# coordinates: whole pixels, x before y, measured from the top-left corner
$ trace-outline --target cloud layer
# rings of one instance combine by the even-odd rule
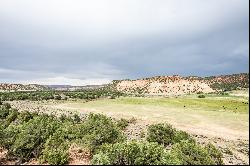
[[[0,82],[10,82],[52,84],[67,84],[78,85],[106,83],[113,79],[134,78],[158,75],[196,75],[201,76],[236,73],[241,72],[248,72],[249,60],[249,0],[243,0],[156,0],[94,0],[90,1],[72,0],[47,0],[39,1],[27,0],[21,1],[13,0],[11,1],[0,1]]]

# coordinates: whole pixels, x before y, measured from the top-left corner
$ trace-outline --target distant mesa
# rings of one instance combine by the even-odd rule
[[[57,90],[61,91],[59,90],[63,91],[65,90],[66,91],[72,91],[84,89],[96,89],[101,88],[107,85],[105,84],[101,85],[93,85],[79,86],[63,85],[46,85],[47,87],[53,90]]]
[[[26,85],[22,84],[16,84],[0,83],[0,91],[46,91],[50,90],[67,91],[71,91],[85,89],[93,89],[100,88],[106,86],[105,84],[103,85],[92,85],[80,86],[62,85],[46,85],[30,84]]]
[[[41,91],[48,90],[48,87],[42,85],[34,84],[22,85],[24,84],[12,84],[4,83],[0,83],[0,91]]]

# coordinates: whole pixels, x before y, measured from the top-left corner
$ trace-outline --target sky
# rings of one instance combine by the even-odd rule
[[[0,0],[0,83],[29,83],[63,85],[75,85],[104,84],[116,79],[132,79],[163,75],[176,75],[187,76],[191,75],[206,76],[248,72],[249,64],[249,0],[243,0],[90,0]]]

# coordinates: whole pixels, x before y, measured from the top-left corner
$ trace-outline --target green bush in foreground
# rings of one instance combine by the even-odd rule
[[[5,103],[3,104],[6,109],[10,109],[11,107],[12,106],[8,103]]]
[[[221,157],[223,156],[219,155],[220,152],[209,145],[209,149],[208,147],[203,147],[194,142],[186,141],[182,141],[182,142],[175,144],[171,151],[171,153],[176,155],[183,165],[214,165],[219,164],[219,165],[223,164]]]
[[[112,119],[100,114],[91,114],[83,121],[75,120],[80,123],[75,123],[75,121],[68,117],[58,118],[46,115],[39,115],[34,113],[24,112],[20,113],[13,109],[4,107],[0,107],[1,122],[0,127],[0,145],[8,150],[8,155],[15,157],[24,161],[26,161],[33,157],[40,158],[40,161],[49,163],[50,164],[66,164],[68,160],[68,149],[70,144],[74,142],[79,142],[85,144],[93,153],[100,146],[105,143],[115,143],[124,140],[123,134]]]
[[[44,162],[48,162],[48,164],[53,165],[63,165],[68,163],[69,157],[68,150],[68,146],[64,144],[63,144],[59,146],[54,149],[50,148],[50,143],[49,145],[45,144],[45,147],[43,157],[41,161]]]
[[[52,135],[56,129],[60,126],[59,122],[53,118],[51,118],[47,116],[38,116],[25,123],[24,123],[22,127],[20,132],[16,135],[16,138],[14,142],[11,146],[9,150],[9,153],[13,155],[22,159],[28,159],[32,157],[37,157],[39,156],[42,149],[43,145],[50,135]]]
[[[179,131],[173,128],[171,125],[167,124],[157,124],[153,125],[150,125],[148,128],[148,134],[146,139],[150,142],[156,142],[165,146],[169,146],[168,145],[180,142],[183,140],[185,140],[194,141],[189,134],[183,131]]]
[[[18,116],[19,115],[18,111],[13,109],[14,110],[9,110],[9,114],[6,118],[4,123],[3,124],[4,127],[6,127],[10,125]]]
[[[184,140],[187,140],[191,142],[195,142],[195,141],[187,132],[183,131],[181,131],[175,130],[174,138],[173,142],[176,143],[178,143]]]
[[[115,122],[110,118],[104,115],[100,114],[93,114],[91,113],[87,119],[87,120],[83,122],[80,126],[80,130],[79,137],[83,140],[85,141],[86,145],[88,145],[91,151],[93,152],[101,145],[105,143],[114,143],[122,141],[124,139],[123,135],[121,131],[117,126]]]
[[[219,150],[215,148],[211,143],[204,147],[197,144],[188,133],[174,129],[171,125],[165,124],[158,124],[149,126],[148,131],[147,141],[142,142],[134,141],[125,142],[126,138],[124,137],[121,129],[127,125],[127,120],[115,121],[105,115],[99,114],[90,114],[83,120],[75,120],[65,116],[58,118],[44,114],[40,115],[36,113],[20,112],[7,106],[0,106],[0,146],[8,150],[8,156],[14,157],[23,161],[27,161],[32,158],[39,158],[42,163],[54,164],[58,165],[67,164],[69,159],[69,148],[72,143],[79,143],[90,150],[93,156],[92,163],[97,164],[141,165],[162,164],[166,165],[187,164],[195,165],[196,164],[223,164],[222,159],[222,155]],[[173,145],[171,150],[166,150],[164,146]]]
[[[10,149],[14,142],[15,142],[16,138],[22,127],[21,125],[16,126],[11,124],[12,125],[10,125],[6,128],[4,128],[1,124],[0,131],[0,146],[1,146],[6,149]]]
[[[33,114],[27,111],[23,111],[25,112],[20,113],[17,118],[20,124],[21,123],[27,122],[32,119],[34,119],[32,118],[36,115],[33,113]]]
[[[94,155],[94,156],[91,162],[92,162],[93,165],[112,165],[109,157],[107,157],[109,156],[101,152],[99,153]]]
[[[167,124],[157,124],[155,125],[150,125],[148,128],[148,132],[147,141],[152,142],[156,142],[165,146],[170,144],[173,143],[175,131],[171,125]]]
[[[209,144],[205,147],[203,147],[197,144],[195,140],[187,133],[183,131],[179,131],[173,128],[172,127],[171,125],[167,124],[155,124],[157,125],[153,125],[149,126],[147,140],[150,142],[157,142],[165,146],[171,144],[175,145],[171,151],[171,155],[169,156],[177,156],[177,157],[182,164],[186,165],[212,164],[212,165],[216,164],[220,165],[223,164],[221,152],[217,149],[211,144]]]
[[[223,155],[222,154],[215,146],[210,143],[207,145],[205,146],[207,147],[205,147],[208,152],[208,153],[212,159],[215,163],[217,165],[222,165],[224,164],[222,159]]]
[[[69,142],[67,138],[67,134],[68,134],[67,130],[64,130],[64,128],[59,128],[53,135],[49,137],[46,142],[42,151],[42,155],[40,157],[40,161],[43,163],[48,162],[49,164],[56,165],[60,165],[67,164],[69,157],[68,151],[69,147]]]
[[[5,108],[5,107],[0,106],[0,119],[4,119],[2,120],[6,119],[6,117],[10,114],[10,110]]]
[[[123,130],[124,129],[129,125],[129,120],[128,120],[121,118],[121,119],[117,121],[117,126],[121,129]]]
[[[100,150],[97,154],[93,156],[92,163],[92,164],[97,165],[130,165],[156,165],[165,164],[163,165],[170,164],[180,164],[180,161],[169,154],[165,151],[164,147],[156,143],[129,141],[131,142],[127,142],[112,144],[107,144],[102,146]]]

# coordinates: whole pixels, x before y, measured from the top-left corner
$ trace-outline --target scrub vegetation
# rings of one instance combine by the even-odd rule
[[[131,140],[127,139],[122,130],[128,126],[129,121],[124,119],[116,120],[101,114],[88,114],[83,118],[80,121],[73,117],[68,117],[60,118],[50,115],[26,112],[18,112],[18,110],[12,108],[7,104],[0,105],[0,146],[8,150],[7,154],[10,158],[14,158],[22,162],[28,161],[35,158],[41,163],[55,164],[60,165],[69,163],[69,149],[72,144],[76,144],[87,149],[91,154],[89,158],[92,164],[141,164],[193,164],[222,164],[222,153],[212,145],[206,146],[199,145],[190,135],[182,131],[177,130],[168,124],[159,124],[148,126],[148,134],[145,141]],[[165,148],[170,145],[172,148]]]

